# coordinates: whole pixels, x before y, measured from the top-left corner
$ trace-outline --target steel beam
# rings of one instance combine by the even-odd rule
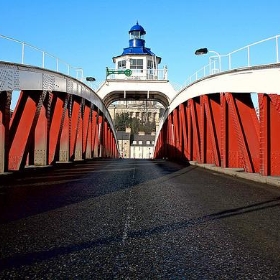
[[[7,169],[8,165],[8,157],[7,150],[9,138],[9,126],[11,115],[10,107],[11,103],[12,92],[10,91],[2,91],[4,92],[0,92],[0,173],[4,173]]]
[[[265,176],[269,175],[280,176],[280,129],[280,96],[273,94],[258,94],[259,105],[260,123],[260,173]]]
[[[30,147],[34,140],[34,133],[37,122],[44,98],[45,92],[31,91],[21,91],[18,103],[15,109],[14,113],[12,117],[10,126],[9,143],[8,151],[9,155],[8,170],[18,170],[23,167],[27,164],[28,154],[31,150],[30,151]]]

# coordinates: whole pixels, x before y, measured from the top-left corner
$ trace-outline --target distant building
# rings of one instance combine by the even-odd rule
[[[111,103],[108,102],[109,111],[114,122],[117,116],[123,113],[128,113],[130,118],[136,118],[141,121],[141,124],[150,123],[155,123],[157,129],[161,118],[165,110],[166,103],[162,97],[162,93],[169,92],[176,93],[169,83],[167,75],[167,68],[165,65],[162,70],[158,68],[161,62],[161,58],[151,51],[151,49],[145,46],[145,37],[146,31],[138,22],[129,30],[129,46],[123,49],[121,54],[113,57],[114,69],[108,69],[107,84],[104,88],[104,96],[109,95],[108,87],[113,83],[124,81],[121,88],[119,82],[114,90],[114,95],[118,95],[119,99],[112,99]],[[153,157],[154,149],[155,133],[147,134],[140,132],[137,134],[131,134],[131,129],[126,128],[126,131],[117,131],[117,137],[121,158],[140,158],[147,159]],[[128,90],[130,84],[135,80],[145,82],[136,86],[136,90]],[[158,90],[150,87],[155,81]],[[161,98],[156,94],[161,93]]]
[[[146,33],[145,29],[137,22],[129,31],[129,46],[123,49],[123,51],[121,55],[113,57],[113,61],[115,65],[115,70],[130,69],[134,75],[128,77],[124,74],[120,74],[114,75],[114,79],[132,79],[151,80],[158,79],[158,66],[161,62],[161,58],[153,53],[150,48],[146,48],[144,37]],[[132,101],[125,98],[121,101],[116,102],[112,104],[108,108],[113,120],[115,119],[117,115],[128,111],[130,118],[136,118],[144,122],[153,122],[158,123],[161,116],[162,116],[164,109],[163,105],[155,101],[149,100],[148,95],[145,101]]]
[[[131,130],[130,128],[126,128],[126,131],[117,131],[117,137],[120,154],[120,157],[123,158],[130,158],[130,144],[131,134]]]
[[[153,158],[154,150],[154,148],[155,134],[147,134],[140,132],[139,131],[139,135],[135,134],[131,136],[131,143],[130,152],[131,158],[140,159],[148,159]]]
[[[131,101],[126,104],[123,102],[117,102],[113,104],[110,105],[108,109],[112,118],[113,121],[115,121],[117,115],[119,115],[123,113],[128,113],[130,118],[136,118],[142,121],[143,122],[148,122],[146,121],[152,122],[159,123],[160,119],[162,116],[164,112],[164,108],[160,103],[156,102],[149,101],[148,105],[147,103],[143,101]]]
[[[117,133],[117,137],[121,158],[125,158],[146,159],[153,158],[154,149],[155,133],[149,134],[145,134],[144,132],[140,132],[137,134],[131,134],[131,132],[130,128],[127,128],[126,131],[118,131]]]

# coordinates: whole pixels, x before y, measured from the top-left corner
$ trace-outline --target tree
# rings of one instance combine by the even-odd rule
[[[122,112],[121,114],[117,114],[116,117],[115,122],[115,126],[116,130],[121,131],[125,131],[127,126],[128,124],[129,126],[129,118],[130,118],[128,113],[126,112],[127,113]]]
[[[115,126],[116,130],[121,131],[125,131],[127,127],[131,128],[131,132],[132,134],[136,134],[140,131],[142,131],[146,133],[146,134],[150,134],[151,132],[155,131],[156,127],[155,122],[150,122],[148,121],[144,122],[139,122],[141,121],[137,118],[131,118],[127,112],[123,112],[121,113],[116,115],[115,124]]]

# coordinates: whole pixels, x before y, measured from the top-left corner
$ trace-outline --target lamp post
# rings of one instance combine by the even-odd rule
[[[86,81],[94,82],[95,80],[95,78],[93,77],[86,77]]]
[[[195,52],[195,55],[202,55],[212,52],[210,53],[214,53],[216,56],[217,58],[218,56],[219,66],[219,72],[221,72],[221,56],[218,52],[211,50],[206,49],[208,48],[199,48],[201,49],[197,49]],[[215,63],[214,65],[214,70],[215,68]],[[210,64],[210,68],[211,70],[211,66]]]
[[[93,82],[97,80],[93,77],[86,77],[85,80],[90,83],[90,86],[93,90]]]
[[[76,72],[76,79],[79,79],[82,81],[83,81],[84,77],[84,73],[82,68],[75,68]],[[79,73],[78,75],[79,71],[81,73],[80,76],[81,74],[80,79],[79,77]]]

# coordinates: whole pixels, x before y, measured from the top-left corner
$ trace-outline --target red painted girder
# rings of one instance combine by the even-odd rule
[[[31,91],[21,91],[18,102],[12,117],[10,125],[9,143],[8,154],[9,152],[8,169],[11,170],[18,170],[24,167],[26,163],[27,156],[29,151],[29,147],[30,141],[33,141],[34,137],[34,132],[36,124],[38,120],[39,115],[45,95],[45,92]]]
[[[201,96],[201,103],[203,104],[202,109],[202,113],[205,117],[205,124],[201,130],[205,130],[204,138],[205,143],[204,148],[205,155],[204,157],[207,163],[213,163],[217,166],[220,166],[221,162],[220,161],[220,147],[219,143],[220,137],[220,130],[221,112],[220,99],[219,94],[213,94]]]
[[[60,143],[65,142],[65,136],[63,136],[63,129],[67,128],[67,132],[69,130],[68,123],[65,119],[65,117],[68,118],[68,114],[67,107],[68,103],[69,95],[60,93],[51,94],[51,112],[50,116],[49,139],[49,147],[48,164],[51,164],[55,162],[60,160],[60,150],[63,150]],[[68,137],[69,133],[67,133],[66,139],[70,138]],[[68,144],[68,139],[66,141]],[[65,135],[65,131],[64,134]]]
[[[11,102],[12,92],[6,91],[2,92],[0,92],[0,173],[2,173],[7,170],[8,162],[7,150],[9,138],[9,126],[11,115],[10,108]]]
[[[187,127],[186,108],[186,103],[184,103],[179,105],[179,114],[180,132],[179,137],[181,145],[182,155],[184,159],[189,159],[189,154],[188,150],[189,150],[188,144],[187,131]]]
[[[108,135],[107,133],[108,137],[108,141],[107,139],[108,145],[107,149],[108,151],[108,157],[112,157],[112,141],[110,128],[108,125]]]
[[[199,123],[198,121],[199,130],[200,138],[199,136],[200,148],[200,157],[201,163],[206,163],[207,161],[206,155],[207,149],[207,141],[208,139],[207,134],[207,130],[206,132],[207,126],[205,112],[203,99],[205,98],[202,96],[199,97],[199,102],[197,102],[200,106],[200,110],[198,113],[198,117]]]
[[[167,120],[167,125],[168,141],[168,150],[167,157],[169,158],[173,158],[174,156],[174,128],[172,122],[172,118],[171,114],[169,114]]]
[[[186,106],[185,106],[187,122],[187,140],[186,140],[188,144],[187,147],[188,159],[192,161],[193,159],[194,161],[193,150],[193,131],[192,126],[191,109],[191,102],[187,102]]]
[[[103,149],[104,151],[103,147],[104,143],[103,145],[103,117],[100,111],[99,110],[98,119],[98,141],[97,139],[98,147],[98,157],[103,157]]]
[[[83,159],[88,157],[87,150],[88,152],[91,142],[90,144],[91,139],[90,134],[90,124],[91,126],[90,117],[91,111],[90,104],[85,103],[83,114],[82,133],[82,157]]]
[[[102,130],[103,134],[103,156],[106,157],[108,156],[108,125],[106,120],[104,120],[103,131]]]
[[[229,167],[243,167],[246,172],[259,172],[259,159],[258,161],[259,153],[259,140],[258,122],[256,114],[251,98],[250,94],[239,94],[225,93],[225,97],[228,104],[229,121],[230,120],[232,125],[228,125],[229,136],[231,134],[232,136],[228,138],[234,145],[237,149],[238,157],[238,162],[237,166],[231,166],[230,159],[229,155]],[[231,145],[228,145],[229,152],[231,152]]]
[[[114,140],[114,135],[111,129],[109,130],[110,142],[110,156],[114,158],[116,157],[115,152],[114,143],[115,145]]]
[[[37,123],[35,127],[34,137],[31,142],[33,146],[32,148],[30,145],[29,154],[29,164],[32,165],[41,166],[45,166],[47,165],[48,143],[48,128],[49,112],[48,108],[49,94],[47,93],[45,98],[45,102],[44,106],[41,106],[41,110],[39,111],[39,115]]]
[[[83,158],[83,133],[84,135],[83,128],[84,130],[83,124],[84,124],[83,120],[84,114],[83,114],[85,103],[84,105],[85,100],[84,99],[80,99],[82,100],[79,100],[80,104],[79,117],[78,116],[77,130],[75,146],[74,151],[75,156],[74,157],[75,160],[82,160]]]
[[[91,118],[92,126],[92,153],[93,151],[92,157],[97,157],[98,155],[98,114],[96,108],[92,111],[92,120]]]
[[[92,114],[92,109],[90,105],[91,104],[86,104],[84,114],[84,122],[83,127],[84,127],[83,146],[83,150],[84,158],[92,158],[92,152],[91,148],[92,144],[92,120],[91,122]]]
[[[71,106],[70,119],[70,151],[69,149],[70,155],[70,160],[74,160],[77,156],[76,153],[77,145],[77,141],[80,131],[81,108],[81,100],[77,98],[73,97],[72,98]]]
[[[180,130],[178,118],[178,110],[179,109],[175,108],[172,113],[172,118],[173,136],[173,141],[174,157],[179,158],[181,157],[181,150],[180,143],[179,130]]]
[[[69,162],[70,160],[70,110],[72,102],[72,95],[68,95],[65,97],[65,101],[63,107],[63,113],[61,121],[62,125],[58,136],[59,141],[58,145],[56,149],[56,155],[58,152],[58,160],[61,162]],[[54,157],[55,161],[57,156]]]
[[[200,135],[199,131],[199,127],[198,112],[200,112],[200,105],[197,98],[196,99],[192,99],[188,100],[188,107],[190,111],[191,124],[192,126],[191,132],[191,136],[189,136],[193,139],[191,141],[193,145],[189,147],[192,151],[193,155],[193,160],[197,161],[197,162],[201,163],[200,141],[200,139],[199,135]]]
[[[228,106],[225,94],[221,93],[220,95],[221,113],[221,122],[220,143],[221,165],[221,167],[225,168],[229,166],[228,161]]]
[[[270,175],[275,176],[280,176],[280,128],[280,96],[275,94],[258,94],[259,103],[260,125],[260,173],[266,176]]]

